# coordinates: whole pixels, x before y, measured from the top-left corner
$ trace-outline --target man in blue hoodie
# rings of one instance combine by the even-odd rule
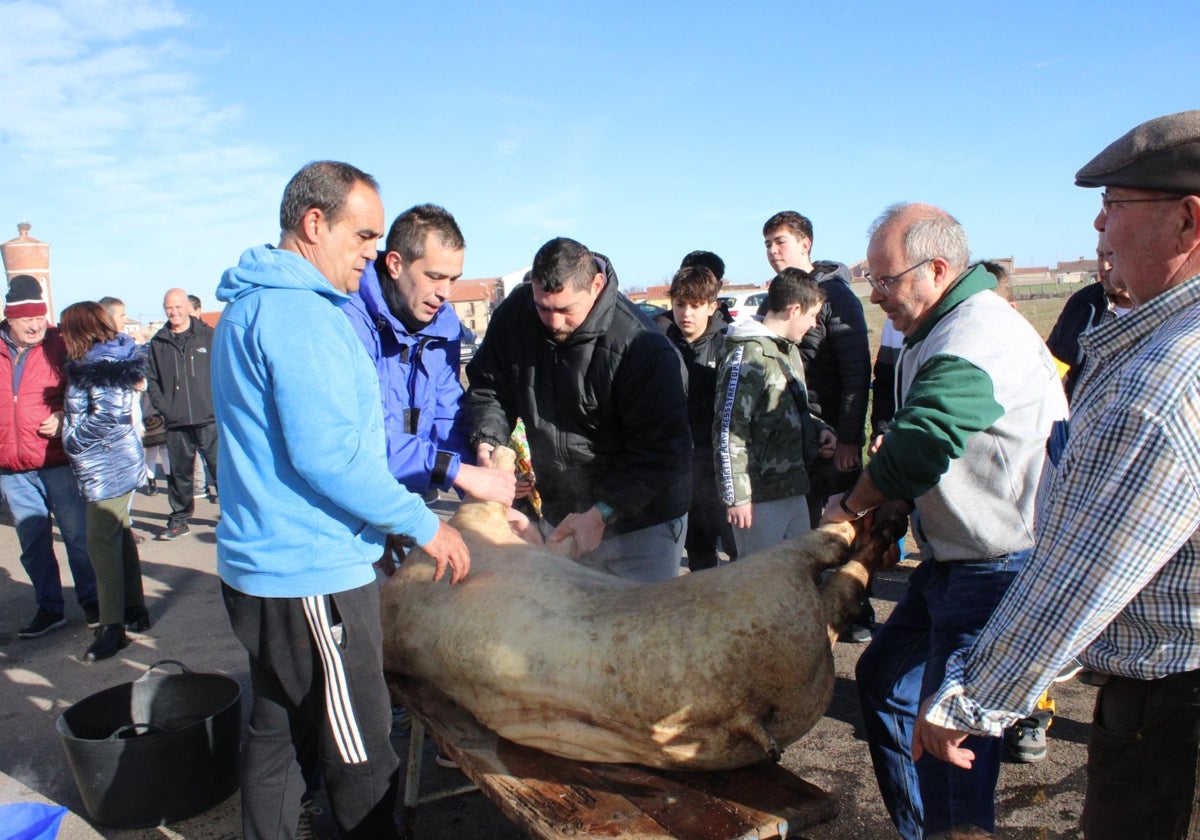
[[[304,780],[297,753],[316,743],[332,808],[343,837],[397,838],[393,819],[399,763],[389,741],[390,705],[382,674],[379,599],[372,563],[380,554],[385,534],[407,534],[436,560],[438,580],[449,567],[453,584],[469,571],[469,554],[460,536],[393,479],[388,469],[377,375],[339,306],[353,293],[383,231],[383,209],[375,179],[348,164],[322,160],[305,166],[287,184],[280,212],[282,235],[278,248],[254,246],[222,278],[217,295],[227,303],[213,344],[212,375],[221,450],[223,516],[218,528],[218,571],[232,628],[248,652],[254,699],[243,765],[242,807],[245,838],[292,836],[299,820]]]
[[[463,327],[449,299],[454,284],[462,276],[465,242],[454,217],[441,206],[423,204],[406,210],[393,221],[383,250],[364,270],[360,287],[342,308],[376,368],[381,385],[389,467],[394,477],[415,494],[454,488],[480,499],[511,504],[515,493],[514,473],[474,465],[475,454],[468,442],[471,429],[459,373]]]

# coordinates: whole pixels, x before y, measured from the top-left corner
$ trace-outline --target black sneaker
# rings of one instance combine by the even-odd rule
[[[82,608],[85,614],[86,624],[89,629],[94,629],[99,626],[100,616],[100,611],[98,603],[93,602],[84,604]]]
[[[170,525],[166,530],[159,534],[157,539],[169,541],[190,533],[190,527],[186,522],[181,524]]]
[[[18,637],[24,639],[31,639],[39,637],[66,624],[65,616],[61,613],[53,613],[39,607],[35,616],[30,623],[19,629]]]

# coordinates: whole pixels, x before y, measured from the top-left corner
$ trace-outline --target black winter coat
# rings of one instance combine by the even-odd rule
[[[555,525],[569,513],[585,511],[598,501],[611,505],[616,514],[605,532],[628,533],[685,515],[691,505],[692,453],[683,364],[667,338],[618,289],[617,277],[605,258],[599,257],[607,280],[587,317],[562,345],[552,339],[536,312],[530,283],[516,287],[495,311],[482,343],[467,368],[474,441],[506,446],[517,418],[523,418],[546,517]]]
[[[181,347],[170,334],[169,325],[164,325],[149,341],[148,390],[154,410],[163,417],[168,429],[203,425],[215,422],[210,369],[213,329],[193,316]]]
[[[869,339],[862,303],[850,288],[849,272],[844,264],[827,261],[814,262],[813,274],[826,294],[826,299],[816,324],[801,340],[799,349],[804,362],[811,412],[833,428],[839,443],[863,444],[871,376],[871,359]]]

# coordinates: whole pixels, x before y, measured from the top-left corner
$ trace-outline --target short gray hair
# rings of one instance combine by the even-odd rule
[[[955,218],[945,211],[930,205],[911,203],[899,203],[889,206],[868,228],[868,238],[873,239],[881,229],[905,221],[910,221],[903,238],[903,246],[906,260],[915,263],[939,257],[945,258],[953,272],[960,273],[966,269],[970,260],[969,242],[964,228]]]
[[[329,160],[311,162],[296,173],[286,186],[280,208],[280,227],[283,234],[297,232],[304,216],[312,208],[320,209],[330,225],[337,220],[355,183],[364,183],[378,193],[379,183],[371,176],[349,164]]]

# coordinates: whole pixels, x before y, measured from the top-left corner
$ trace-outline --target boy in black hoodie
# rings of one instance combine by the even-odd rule
[[[728,531],[724,507],[718,496],[712,440],[717,369],[729,319],[718,310],[717,294],[721,281],[707,266],[689,265],[685,265],[675,274],[670,287],[671,313],[655,319],[682,356],[688,370],[688,411],[694,449],[693,474],[693,498],[685,544],[689,569],[695,571],[718,565],[717,542],[720,537],[727,551],[735,557],[732,536]]]

